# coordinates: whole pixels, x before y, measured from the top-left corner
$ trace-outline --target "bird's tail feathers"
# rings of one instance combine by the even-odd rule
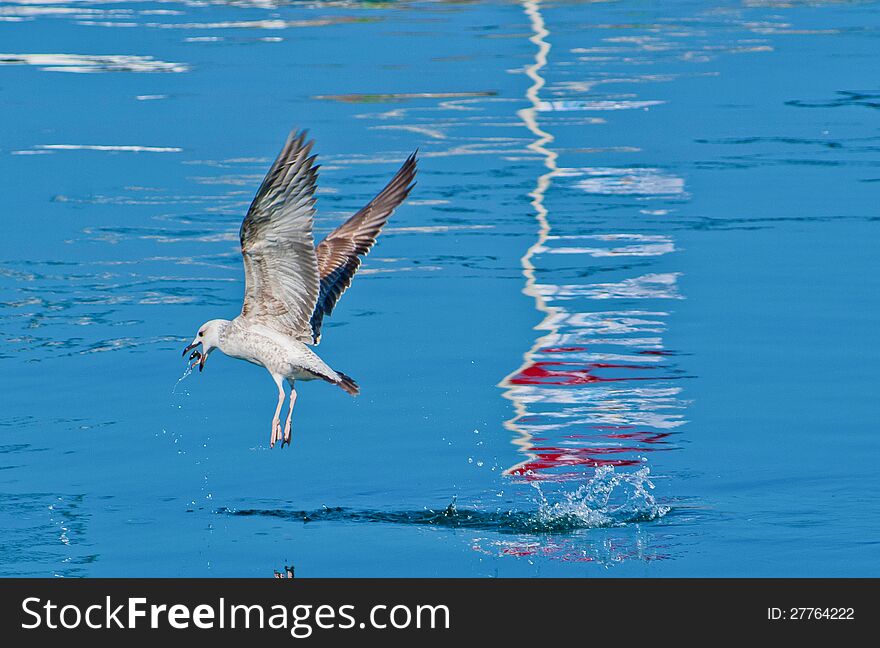
[[[340,380],[337,384],[348,393],[353,396],[357,396],[360,392],[359,386],[357,384],[352,378],[341,372],[335,371],[340,378]]]

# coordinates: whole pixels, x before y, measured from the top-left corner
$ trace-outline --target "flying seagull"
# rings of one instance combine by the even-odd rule
[[[411,155],[383,190],[365,206],[332,232],[316,248],[313,237],[315,194],[318,167],[311,152],[313,142],[307,140],[305,131],[292,132],[262,183],[240,227],[240,241],[245,273],[245,294],[241,312],[234,320],[214,319],[203,324],[192,342],[184,350],[184,356],[201,344],[189,357],[201,372],[212,349],[220,349],[224,354],[262,366],[268,370],[278,388],[278,400],[272,423],[270,447],[280,440],[282,446],[290,443],[292,411],[296,400],[295,381],[322,380],[337,385],[353,396],[359,393],[359,386],[348,376],[331,368],[308,347],[319,343],[323,318],[330,315],[339,299],[349,286],[361,263],[361,257],[369,252],[390,215],[407,198],[415,183],[417,151]],[[284,380],[290,385],[289,408],[283,433],[279,418],[285,398]]]

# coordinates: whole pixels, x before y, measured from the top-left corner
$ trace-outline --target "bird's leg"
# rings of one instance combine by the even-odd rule
[[[282,446],[286,445],[290,445],[291,435],[291,426],[292,414],[295,402],[296,402],[297,394],[294,387],[293,382],[290,382],[291,388],[289,403],[289,408],[284,430],[284,436]]]
[[[279,397],[276,409],[273,417],[272,426],[272,432],[270,442],[270,448],[274,447],[275,442],[282,438],[280,422],[280,413],[285,397],[282,380],[273,376],[279,391]]]

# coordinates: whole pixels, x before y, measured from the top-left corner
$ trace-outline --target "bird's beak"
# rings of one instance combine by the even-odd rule
[[[202,371],[207,357],[207,353],[201,352],[198,350],[192,350],[203,342],[197,338],[183,350],[183,356],[185,357],[188,352],[192,351],[192,353],[189,357],[189,361],[196,360],[190,365],[190,369],[194,369],[197,363],[198,364],[200,373]]]

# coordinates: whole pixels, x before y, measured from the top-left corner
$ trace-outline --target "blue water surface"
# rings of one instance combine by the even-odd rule
[[[880,10],[875,2],[679,1],[368,2],[4,0],[0,2],[0,184],[3,212],[0,312],[2,399],[0,418],[0,574],[7,576],[266,576],[291,564],[299,576],[879,576],[880,535],[876,377],[880,354],[880,257],[878,250]],[[276,390],[264,370],[214,354],[203,373],[186,376],[179,352],[206,319],[236,316],[244,293],[237,227],[268,165],[292,127],[309,127],[320,156],[319,237],[369,200],[413,149],[421,149],[418,187],[394,217],[325,328],[320,355],[362,385],[357,400],[326,384],[300,385],[291,449],[268,448]]]

